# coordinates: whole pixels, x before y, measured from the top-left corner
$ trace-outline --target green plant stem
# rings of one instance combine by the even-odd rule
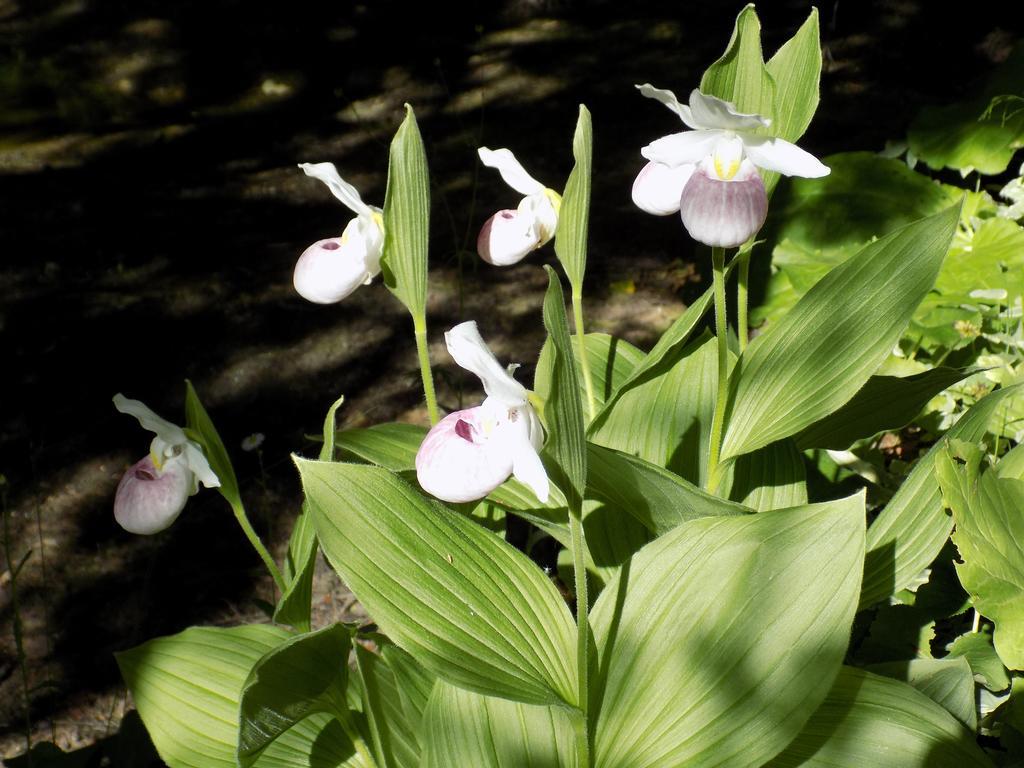
[[[231,504],[235,517],[246,536],[257,553],[264,563],[273,578],[278,589],[281,593],[285,592],[287,586],[281,573],[273,559],[250,523],[243,505],[240,500]]]
[[[430,363],[427,341],[425,317],[414,317],[414,330],[421,375],[429,418],[432,426],[439,422],[439,416]]]
[[[572,299],[575,329],[579,350],[579,356],[587,399],[589,417],[588,422],[593,420],[596,416],[596,404],[591,374],[586,355],[584,323],[583,318],[581,290],[574,285],[572,289]]]
[[[719,481],[718,472],[721,443],[728,391],[728,346],[726,316],[724,267],[724,248],[713,247],[712,252],[715,319],[715,330],[718,342],[718,380],[714,414],[710,433],[708,471],[708,490],[713,492],[717,487]]]
[[[576,725],[578,768],[590,768],[590,757],[588,712],[589,692],[588,678],[589,668],[589,638],[587,577],[585,561],[585,545],[581,506],[577,505],[577,509],[570,509],[569,520],[575,582],[577,633],[577,663],[579,710],[579,719]]]
[[[750,257],[750,250],[743,250],[738,253],[739,265],[739,270],[737,286],[737,330],[740,355],[745,349],[748,342],[748,292]]]

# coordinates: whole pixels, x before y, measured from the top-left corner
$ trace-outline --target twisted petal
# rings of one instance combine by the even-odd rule
[[[744,160],[732,181],[724,181],[714,177],[710,158],[702,163],[692,175],[683,192],[680,203],[680,212],[683,223],[691,237],[698,241],[714,247],[737,247],[754,235],[764,222],[767,211],[767,198],[762,180],[750,160]]]
[[[315,164],[303,163],[298,165],[308,176],[315,178],[327,185],[336,198],[352,211],[358,215],[370,216],[373,212],[372,208],[364,203],[355,187],[343,180],[338,173],[333,163],[324,162]]]
[[[536,193],[543,192],[544,186],[527,173],[511,151],[506,148],[492,150],[486,147],[480,147],[478,151],[479,156],[484,165],[497,169],[505,182],[516,191],[523,195],[530,195]]]
[[[740,136],[746,154],[758,167],[771,171],[775,171],[784,175],[808,178],[819,178],[829,174],[831,170],[812,155],[793,144],[777,137],[756,136],[745,134]]]
[[[649,160],[674,168],[683,165],[694,165],[714,152],[716,145],[728,136],[722,131],[714,130],[696,130],[671,134],[646,145],[641,151],[642,156]]]
[[[535,227],[535,218],[529,212],[525,213],[508,209],[496,213],[484,224],[478,236],[477,245],[478,254],[485,262],[498,266],[508,266],[518,262],[541,245],[540,239]]]
[[[114,504],[115,520],[126,530],[132,533],[146,535],[154,534],[169,527],[181,512],[195,484],[195,479],[184,460],[177,458],[167,461],[161,470],[156,467],[151,456],[146,456],[126,471],[117,488]]]
[[[454,327],[445,334],[448,351],[459,366],[477,375],[480,379],[488,396],[493,398],[506,407],[515,407],[527,405],[527,390],[517,382],[497,360],[480,335],[476,321],[467,321]]]
[[[694,169],[695,165],[682,165],[674,168],[655,162],[648,162],[637,176],[632,188],[632,199],[637,206],[646,212],[656,215],[668,215],[679,211],[680,199],[682,192]]]
[[[179,427],[161,418],[140,401],[127,398],[119,392],[113,398],[114,407],[120,412],[135,417],[143,428],[154,433],[164,443],[171,446],[178,445],[183,445],[188,442],[183,430]]]
[[[643,84],[635,86],[643,96],[654,99],[661,103],[675,113],[688,127],[696,129],[700,127],[694,123],[693,117],[689,106],[682,104],[671,90],[654,88],[650,83]]]
[[[709,129],[740,130],[751,130],[771,125],[770,119],[757,114],[739,113],[733,104],[713,96],[704,94],[695,88],[691,93],[689,103],[693,119],[694,127],[704,130]]]
[[[415,461],[418,482],[424,490],[442,500],[459,503],[483,498],[509,477],[513,468],[513,456],[506,451],[498,450],[499,444],[488,439],[484,434],[482,406],[450,413],[430,430],[418,450]]]

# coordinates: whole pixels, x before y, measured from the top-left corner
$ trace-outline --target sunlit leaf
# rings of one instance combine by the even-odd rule
[[[975,703],[974,679],[970,665],[963,657],[937,659],[916,659],[903,662],[892,662],[870,666],[869,672],[905,682],[923,693],[950,713],[966,728],[973,733],[977,727],[977,718]]]
[[[567,181],[561,203],[555,240],[555,252],[567,275],[574,293],[581,293],[586,267],[591,187],[592,135],[591,115],[584,105],[580,105],[578,119],[573,140],[574,167]]]
[[[219,492],[234,508],[241,504],[238,482],[229,456],[221,438],[190,381],[186,380],[186,397],[185,404],[187,428],[201,443],[210,466],[220,482]]]

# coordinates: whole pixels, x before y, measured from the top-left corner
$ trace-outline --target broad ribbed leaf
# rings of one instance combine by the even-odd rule
[[[991,634],[985,631],[967,633],[955,639],[949,648],[949,657],[964,657],[970,666],[976,681],[992,692],[999,692],[1008,689],[1011,683],[1008,672],[994,648]]]
[[[585,337],[586,357],[594,389],[595,402],[598,408],[602,408],[607,400],[627,379],[636,366],[644,359],[644,353],[628,342],[603,333],[587,333]],[[550,395],[553,353],[550,341],[546,341],[542,348],[537,363],[534,381],[534,390],[539,397],[546,401]],[[572,347],[574,355],[578,361],[578,345],[573,343]],[[586,397],[585,391],[581,391],[581,398]]]
[[[753,4],[748,4],[738,15],[731,38],[724,54],[706,70],[699,85],[701,91],[733,103],[740,112],[757,114],[771,118],[775,118],[776,85],[764,63],[760,38],[761,26]]]
[[[566,702],[575,706],[574,625],[563,599],[537,566],[525,556],[473,522],[425,498],[389,471],[368,465],[316,462],[295,458],[323,553],[386,634],[427,668],[454,683],[473,690],[534,703]]]
[[[240,722],[237,753],[240,768],[252,767],[267,747],[296,724],[315,712],[347,716],[346,693],[348,678],[348,658],[351,647],[350,632],[342,625],[333,625],[318,631],[290,638],[268,652],[256,662],[243,685],[239,714]]]
[[[393,672],[383,658],[357,643],[355,648],[358,670],[363,683],[363,706],[377,761],[381,768],[418,768],[420,761],[420,746],[417,734],[417,726],[410,721],[403,706],[400,688]]]
[[[594,443],[637,456],[648,462],[670,469],[696,485],[703,485],[707,469],[707,449],[717,384],[717,358],[714,338],[706,333],[689,345],[663,358],[657,367],[648,369],[643,382],[633,386],[618,399],[611,408],[605,408],[589,428],[589,439]]]
[[[562,476],[562,490],[568,499],[570,506],[578,510],[583,497],[587,475],[585,429],[577,370],[565,313],[564,297],[559,278],[553,269],[547,267],[549,282],[543,305],[543,319],[554,355],[551,366],[550,390],[544,411],[548,433],[545,450],[558,466]]]
[[[910,685],[845,666],[824,702],[812,716],[804,729],[778,757],[767,764],[766,768],[944,768],[990,768],[991,763],[961,724],[946,711]]]
[[[727,498],[756,511],[766,511],[804,505],[808,501],[805,469],[803,456],[791,439],[784,439],[740,457],[728,467],[728,479],[722,489]]]
[[[744,515],[754,512],[750,508],[710,495],[677,475],[637,457],[591,443],[588,447],[588,462],[590,469],[588,496],[602,500],[632,516],[654,534],[661,535],[688,521],[703,517]],[[592,535],[588,527],[587,539],[590,543]]]
[[[595,686],[599,707],[595,736],[595,764],[607,768],[639,768],[673,766],[761,766],[793,738],[828,692],[846,650],[859,588],[864,544],[864,497],[859,495],[842,500],[740,517],[707,518],[682,524],[642,549],[598,600],[591,618],[599,654],[600,677]]]
[[[390,643],[381,646],[381,654],[388,668],[394,676],[405,719],[414,734],[417,734],[417,741],[422,747],[421,730],[421,723],[434,687],[438,678],[419,664],[408,654]]]
[[[992,470],[979,474],[978,457],[966,467],[960,466],[946,453],[936,459],[936,472],[946,503],[952,510],[955,529],[952,538],[959,552],[961,562],[956,563],[957,573],[975,608],[994,623],[994,645],[1003,663],[1010,669],[1024,669],[1024,514],[1024,481],[1000,477]]]
[[[229,456],[221,438],[190,381],[186,380],[186,397],[185,404],[187,428],[201,443],[210,466],[220,482],[219,492],[235,509],[241,504],[240,493],[235,473]]]
[[[953,438],[975,443],[985,435],[991,418],[1002,401],[1019,393],[1021,384],[990,393],[975,404],[925,456],[921,458],[890,501],[868,529],[864,577],[860,605],[863,610],[911,584],[934,559],[948,538],[953,526],[952,518],[943,511],[941,492],[934,475],[936,457],[946,449],[947,441]]]
[[[435,688],[424,717],[423,734],[426,741],[424,768],[577,768],[573,725],[565,708],[528,705],[472,693],[440,682]]]
[[[799,432],[794,438],[801,449],[818,448],[845,450],[858,440],[889,430],[897,430],[911,422],[934,396],[976,371],[940,367],[906,377],[872,376],[850,401],[833,413]]]
[[[822,61],[822,55],[819,38],[818,11],[813,7],[808,17],[797,33],[776,52],[767,63],[766,68],[776,87],[771,133],[791,142],[796,142],[804,133],[811,121],[818,105],[819,97],[819,84]]]
[[[727,425],[722,448],[722,459],[735,457],[796,433],[833,412],[850,400],[889,354],[919,304],[934,283],[958,221],[959,207],[955,207],[910,225],[865,247],[855,256],[832,270],[799,301],[792,311],[751,342],[731,375]]]
[[[868,670],[873,673],[905,682],[921,692],[952,715],[971,733],[976,732],[977,724],[974,679],[969,662],[961,657],[940,659],[915,659],[907,661],[872,665]]]
[[[560,207],[555,240],[555,252],[567,275],[574,292],[580,294],[586,267],[588,226],[591,190],[592,134],[591,115],[584,105],[580,105],[578,119],[573,138],[573,152],[575,164],[566,184]]]
[[[355,428],[338,432],[336,438],[338,448],[345,454],[349,454],[396,472],[407,471],[415,468],[414,462],[416,453],[427,432],[425,428],[417,425],[400,423],[383,423],[367,428]]]
[[[162,759],[172,768],[236,768],[240,701],[244,682],[258,660],[292,636],[284,629],[267,625],[252,625],[230,628],[193,627],[177,635],[155,639],[115,656],[140,715]],[[261,768],[370,768],[358,757],[339,723],[326,714],[313,714],[287,731],[268,747],[254,766]]]
[[[425,151],[412,107],[406,104],[406,116],[391,142],[387,186],[383,211],[385,239],[381,265],[386,285],[408,309],[414,318],[424,316],[426,302],[430,203],[430,186]]]
[[[296,521],[290,538],[288,551],[284,564],[283,574],[287,586],[278,603],[273,616],[275,622],[289,624],[303,632],[310,631],[312,587],[316,561],[317,545],[314,528],[304,505]],[[324,442],[320,452],[320,461],[330,461],[334,459],[335,418],[337,410],[344,402],[343,395],[331,405],[325,418],[323,432]]]

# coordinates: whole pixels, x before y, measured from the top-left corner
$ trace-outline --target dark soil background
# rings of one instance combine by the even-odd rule
[[[632,84],[649,81],[685,96],[724,48],[741,3],[586,0],[504,0],[487,3],[314,2],[258,3],[235,0],[0,0],[0,474],[9,530],[0,559],[0,757],[21,754],[27,720],[35,741],[53,739],[68,749],[114,734],[130,705],[111,653],[191,625],[261,620],[256,599],[273,600],[272,586],[218,494],[201,491],[172,528],[154,537],[133,537],[114,524],[111,501],[121,472],[146,452],[150,436],[109,402],[116,391],[142,400],[171,421],[183,422],[183,378],[193,380],[232,454],[255,525],[279,555],[301,500],[290,453],[312,454],[325,409],[341,393],[347,397],[339,423],[355,427],[393,419],[425,422],[410,320],[380,282],[329,308],[307,304],[290,287],[293,263],[306,244],[338,234],[350,216],[318,182],[305,178],[295,163],[330,161],[374,204],[383,204],[388,144],[408,101],[415,107],[432,172],[430,348],[443,407],[457,407],[460,388],[477,386],[444,353],[442,330],[474,318],[502,360],[522,361],[527,382],[542,339],[540,306],[550,245],[511,269],[490,268],[474,255],[476,232],[495,209],[515,206],[519,196],[476,160],[476,146],[511,147],[536,178],[560,189],[572,165],[571,140],[579,102],[593,113],[595,145],[591,246],[587,287],[588,330],[611,332],[647,347],[707,282],[709,267],[673,217],[653,219],[634,208],[628,195],[644,143],[681,127],[666,109],[637,95]],[[824,62],[821,107],[801,145],[820,156],[843,150],[880,150],[887,139],[900,139],[920,106],[954,101],[1008,52],[1021,30],[1011,2],[974,2],[954,15],[922,0],[842,1],[820,9]],[[798,28],[811,8],[804,2],[765,2],[759,8],[768,55]],[[320,624],[359,610],[332,573],[321,567],[315,599]],[[27,712],[13,634],[20,617],[32,704]],[[241,439],[257,431],[267,438],[258,452],[242,452]],[[14,605],[11,570],[27,554]]]

